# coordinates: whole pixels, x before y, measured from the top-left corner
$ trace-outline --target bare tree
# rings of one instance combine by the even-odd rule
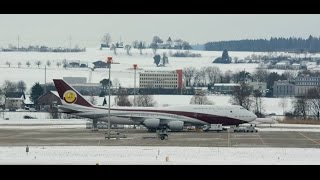
[[[117,55],[117,50],[116,52],[117,48],[115,44],[112,44],[110,48],[110,50],[113,50],[115,55]]]
[[[56,64],[58,67],[58,69],[61,65],[60,61],[59,63],[58,61]]]
[[[231,77],[232,79],[232,71],[231,70],[227,70],[224,74],[224,76],[221,75],[220,78],[220,82],[223,83],[230,83]]]
[[[136,105],[138,106],[147,107],[151,107],[155,106],[156,102],[154,101],[153,96],[149,95],[139,95],[138,97],[137,95],[136,101]]]
[[[127,90],[123,88],[119,88],[118,91],[116,98],[115,96],[115,101],[118,106],[132,106],[132,103],[129,101],[128,96]]]
[[[140,41],[138,45],[138,49],[140,50],[140,55],[142,55],[142,49],[145,49],[145,42]]]
[[[95,97],[92,95],[89,97],[89,102],[94,105],[96,105],[97,101]]]
[[[200,67],[199,73],[200,83],[204,85],[208,84],[207,83],[206,72],[206,67],[202,67],[201,69]]]
[[[18,68],[22,67],[21,66],[21,62],[18,62]]]
[[[320,87],[316,87],[318,88],[313,88],[308,91],[307,95],[308,99],[308,103],[310,107],[309,110],[310,110],[310,114],[311,114],[319,119],[320,113]]]
[[[103,36],[102,41],[102,43],[105,43],[108,48],[109,46],[110,41],[111,43],[111,35],[108,33],[107,33]]]
[[[308,108],[307,97],[306,96],[300,97],[295,100],[294,107],[294,115],[297,116],[302,116],[304,120],[305,118],[306,120],[308,112]]]
[[[262,92],[259,90],[254,90],[253,93],[254,99],[255,97],[255,105],[256,109],[255,110],[255,114],[259,117],[263,117],[262,110],[262,101],[261,96],[262,98]]]
[[[66,69],[68,65],[67,60],[65,58],[62,62],[63,68],[65,68]]]
[[[46,64],[49,68],[51,65],[51,61],[49,59],[46,63]]]
[[[287,98],[283,98],[285,97],[281,98],[278,104],[278,105],[282,107],[283,113],[284,116],[285,114],[285,109],[287,106],[288,105]]]
[[[287,70],[283,72],[283,76],[286,77],[287,80],[292,80],[297,77],[298,73],[298,71],[294,70]]]
[[[4,94],[8,93],[9,92],[16,92],[17,90],[17,84],[11,81],[7,80],[5,80],[3,84],[3,90]]]
[[[158,44],[159,43],[163,43],[163,40],[158,36],[154,36],[152,42],[153,43]]]
[[[197,86],[201,84],[200,83],[202,78],[202,73],[198,70],[197,69],[193,78],[193,86]]]
[[[210,105],[213,105],[214,103],[208,99],[204,92],[202,91],[197,92],[192,98],[191,97],[190,104]]]
[[[128,55],[132,55],[130,53],[131,47],[132,49],[131,45],[126,45],[125,47],[127,54]]]
[[[255,81],[262,82],[267,82],[267,77],[268,79],[269,72],[268,70],[260,69],[256,69],[254,73],[253,74],[253,78]]]
[[[210,84],[213,85],[216,83],[217,83],[218,80],[222,73],[220,69],[218,67],[212,66],[208,66],[210,67],[206,67],[205,72],[207,74]]]
[[[251,93],[251,89],[249,85],[241,81],[240,86],[238,86],[234,87],[233,94],[232,93],[232,98],[230,99],[233,104],[239,105],[243,107],[248,110],[250,110],[252,103],[252,99],[250,97]]]
[[[154,42],[150,44],[150,48],[153,50],[154,56],[156,54],[158,47],[157,43],[154,43]]]
[[[38,67],[38,69],[41,64],[41,61],[36,61],[35,63]]]
[[[21,80],[22,81],[18,81],[17,86],[18,91],[21,92],[25,92],[26,88],[26,83],[25,82]]]
[[[135,42],[134,40],[132,44],[133,48],[138,48],[139,44],[139,41],[135,40]]]
[[[7,64],[10,69],[11,63],[9,61],[6,61],[6,66]]]
[[[26,64],[29,68],[30,66],[31,65],[29,61],[27,61]]]
[[[120,83],[119,79],[116,78],[112,80],[112,85],[115,87],[120,87]]]
[[[188,68],[184,68],[183,71],[183,75],[186,82],[186,86],[189,87],[187,86],[191,86],[191,81],[193,78],[196,72],[196,68],[192,67],[186,67]]]

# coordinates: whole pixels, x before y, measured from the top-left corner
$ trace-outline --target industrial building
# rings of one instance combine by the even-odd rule
[[[182,76],[182,70],[177,70],[173,71],[149,71],[141,72],[139,78],[139,87],[142,88],[154,88],[173,89],[182,89],[183,85]]]

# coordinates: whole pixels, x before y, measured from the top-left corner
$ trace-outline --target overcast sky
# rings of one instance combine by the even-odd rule
[[[154,35],[158,35],[163,39],[167,39],[170,35],[173,39],[178,38],[188,41],[192,44],[201,43],[212,41],[265,38],[276,37],[288,37],[292,36],[305,38],[311,35],[316,36],[320,36],[320,15],[303,15],[299,14],[287,15],[270,15],[238,14],[222,15],[212,14],[206,15],[186,14],[188,15],[152,14],[123,14],[125,15],[117,14],[114,15],[110,14],[103,15],[97,14],[76,14],[72,15],[56,14],[31,14],[8,15],[0,14],[0,46],[5,47],[9,44],[17,45],[19,35],[20,39],[20,45],[24,46],[31,45],[43,45],[69,47],[70,37],[72,46],[77,44],[81,47],[99,47],[103,34],[107,32],[111,34],[112,40],[117,41],[121,39],[126,43],[131,43],[135,40],[142,40],[150,43]]]

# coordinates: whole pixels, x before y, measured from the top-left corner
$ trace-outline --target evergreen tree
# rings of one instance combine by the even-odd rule
[[[233,51],[256,51],[261,52],[265,51],[269,52],[276,51],[302,52],[320,52],[320,39],[316,37],[310,36],[306,39],[292,37],[286,38],[281,37],[279,38],[275,37],[271,37],[269,40],[265,39],[259,39],[251,40],[247,39],[243,40],[222,41],[216,42],[209,42],[205,44],[205,50],[214,51],[220,51],[226,49]]]
[[[108,89],[109,83],[109,79],[104,79],[100,81],[100,84],[102,84],[103,92],[106,92],[107,87]],[[112,81],[110,81],[110,86],[112,86]]]
[[[38,105],[38,98],[43,94],[44,90],[40,85],[41,84],[37,83],[36,84],[32,86],[31,90],[30,99],[33,103],[34,102],[35,105]]]
[[[152,58],[154,59],[154,63],[158,66],[160,62],[161,58],[161,56],[160,55],[156,55]]]
[[[231,63],[232,59],[233,58],[229,57],[228,52],[226,49],[224,49],[221,57],[216,58],[213,62],[214,63],[222,63],[226,64]]]

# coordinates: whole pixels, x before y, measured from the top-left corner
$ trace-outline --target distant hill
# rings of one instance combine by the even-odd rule
[[[279,51],[286,52],[312,52],[310,53],[316,52],[320,52],[320,38],[314,37],[310,35],[307,39],[297,38],[293,37],[287,38],[282,37],[278,38],[271,37],[270,40],[262,39],[248,40],[250,39],[242,40],[221,41],[217,42],[209,42],[204,45],[204,49],[208,51],[223,51],[225,48],[229,51],[244,51],[267,52]]]

